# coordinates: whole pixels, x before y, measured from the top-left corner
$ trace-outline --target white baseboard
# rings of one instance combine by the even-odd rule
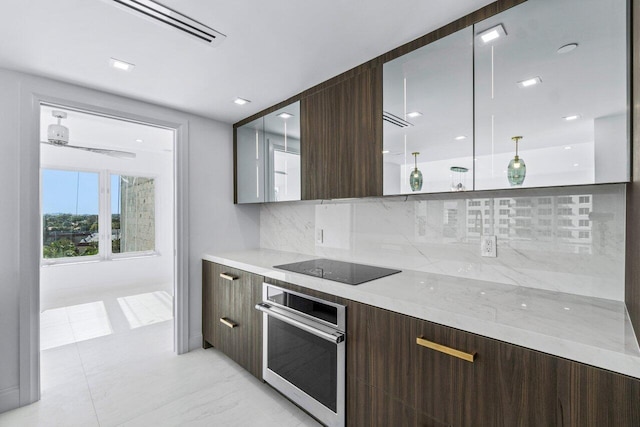
[[[8,411],[19,407],[19,388],[20,387],[16,386],[11,388],[0,390],[0,413]]]
[[[203,336],[202,334],[196,334],[198,335],[191,336],[189,339],[189,351],[199,348],[202,348],[202,344]]]

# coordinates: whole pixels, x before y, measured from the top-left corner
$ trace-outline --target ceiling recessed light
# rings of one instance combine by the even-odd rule
[[[536,77],[520,81],[517,84],[521,87],[528,87],[536,85],[542,82],[541,78],[537,75]]]
[[[580,165],[578,163],[574,163],[573,165],[574,167],[578,167]]]
[[[579,46],[578,43],[570,43],[560,47],[557,51],[557,53],[562,54],[570,52],[577,48]]]
[[[565,310],[569,311],[571,309],[568,307],[564,307],[564,311]]]
[[[412,118],[414,118],[419,117],[423,115],[421,112],[417,111],[415,111],[407,113],[407,117]]]
[[[141,139],[136,139],[135,141],[139,143],[142,143],[144,141]]]
[[[383,149],[382,154],[387,154],[391,151],[387,150],[384,150]]]
[[[283,112],[277,115],[277,116],[283,119],[287,119],[293,117],[293,115],[289,113],[285,112]]]
[[[523,303],[520,305],[525,308],[527,307],[527,304]]]
[[[566,116],[562,118],[567,121],[572,121],[577,119],[580,118],[580,115],[569,115],[571,116]]]
[[[564,149],[566,150],[570,150],[573,148],[570,146],[565,146]]]
[[[478,35],[485,44],[495,40],[501,37],[506,36],[506,32],[502,24],[499,24],[486,30],[478,34]]]
[[[467,138],[465,135],[462,135],[455,137],[455,140],[463,140]]]
[[[110,66],[114,68],[123,71],[131,71],[135,66],[134,64],[130,63],[114,58],[110,58]]]
[[[245,99],[238,97],[233,101],[233,102],[238,105],[244,105],[251,102],[250,100]]]

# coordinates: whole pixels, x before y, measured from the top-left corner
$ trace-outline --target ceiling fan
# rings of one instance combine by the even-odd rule
[[[111,156],[119,158],[135,158],[136,154],[131,152],[108,149],[95,148],[82,146],[69,145],[69,129],[61,124],[61,120],[67,118],[67,113],[59,110],[53,110],[52,113],[53,117],[57,118],[57,124],[51,124],[48,126],[47,137],[47,141],[41,141],[42,144],[47,144],[59,147],[72,148]]]

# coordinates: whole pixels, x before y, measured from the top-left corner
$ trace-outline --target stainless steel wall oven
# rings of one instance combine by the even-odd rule
[[[263,379],[327,426],[345,426],[345,372],[346,306],[326,301],[264,283],[263,288],[263,301],[255,307],[264,313],[263,332]]]

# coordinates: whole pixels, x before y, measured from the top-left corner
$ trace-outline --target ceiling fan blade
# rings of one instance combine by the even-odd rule
[[[65,144],[53,144],[45,141],[41,141],[41,143],[55,146],[60,147],[64,147],[82,150],[110,156],[118,158],[136,158],[136,154],[131,152],[108,149],[95,148],[80,146],[76,146]]]

